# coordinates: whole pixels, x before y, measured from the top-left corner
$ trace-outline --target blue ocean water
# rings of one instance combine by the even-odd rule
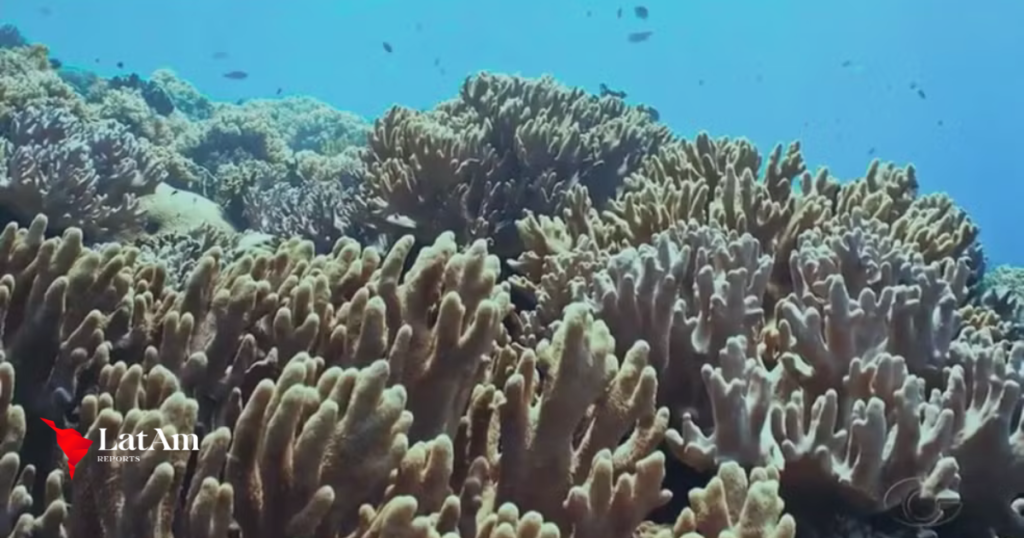
[[[464,76],[482,69],[533,76],[549,72],[565,83],[596,91],[600,83],[628,93],[628,101],[651,104],[671,127],[684,136],[705,129],[716,135],[746,136],[765,149],[778,142],[801,139],[810,167],[825,165],[842,178],[859,177],[873,157],[917,164],[924,192],[948,191],[979,222],[987,254],[993,263],[1024,264],[1019,234],[1024,227],[1024,189],[1017,152],[1024,115],[1024,5],[1008,0],[974,2],[901,0],[848,2],[792,0],[778,2],[642,0],[651,17],[641,21],[632,15],[635,4],[596,0],[450,0],[430,3],[393,0],[347,0],[288,2],[261,0],[178,0],[163,2],[131,0],[2,0],[0,23],[15,23],[31,40],[46,43],[66,65],[83,65],[108,77],[127,70],[144,74],[167,66],[215,99],[270,97],[280,88],[285,95],[307,94],[373,119],[393,103],[425,108],[455,95]],[[628,43],[626,34],[646,30],[654,32],[647,42]],[[251,76],[241,81],[222,77],[229,70],[244,70]]]

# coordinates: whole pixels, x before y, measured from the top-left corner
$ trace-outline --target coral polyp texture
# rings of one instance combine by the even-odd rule
[[[915,167],[872,161],[863,176],[844,181],[807,166],[796,141],[763,155],[747,139],[673,133],[648,108],[538,79],[484,73],[468,78],[457,98],[426,112],[394,107],[370,126],[305,98],[237,105],[211,102],[169,71],[114,84],[97,77],[85,88],[50,68],[44,48],[19,46],[0,51],[1,162],[0,211],[13,221],[0,232],[0,536],[90,538],[576,537],[739,538],[977,536],[1024,537],[1024,432],[1021,423],[1022,319],[1011,279],[987,280],[978,227],[945,194],[922,195]],[[72,477],[49,422],[93,441]]]

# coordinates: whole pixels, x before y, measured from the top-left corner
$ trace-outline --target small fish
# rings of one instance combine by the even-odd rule
[[[225,79],[235,80],[243,80],[248,78],[248,73],[244,71],[236,70],[234,71],[227,72],[222,75]]]
[[[653,34],[653,31],[642,31],[640,32],[635,32],[628,34],[627,39],[628,43],[638,43],[647,41]]]
[[[937,125],[940,127],[944,126],[944,121],[940,119],[939,121],[938,119]]]
[[[627,96],[626,92],[622,91],[618,91],[609,89],[607,85],[603,83],[599,83],[599,92],[601,97],[609,96],[621,99],[625,99]]]
[[[49,60],[49,64],[52,69],[57,70],[61,69],[62,65],[63,65],[61,61],[59,59],[55,58],[50,58]]]
[[[422,23],[418,22],[415,25],[415,29],[417,32],[421,32],[423,28],[423,27]]]
[[[634,7],[634,13],[636,17],[643,20],[647,19],[649,15],[649,11],[647,7],[641,5],[637,5],[639,6]]]
[[[587,10],[586,13],[586,17],[588,18],[592,17],[592,12],[591,10]]]
[[[216,60],[220,60],[227,59],[229,56],[227,52],[219,51],[212,53],[212,59]]]
[[[433,64],[435,67],[439,67],[440,65],[440,59],[438,56],[436,59],[435,57]]]
[[[45,17],[52,15],[52,11],[49,7],[43,6],[38,9],[39,14]]]
[[[240,106],[244,104],[245,103],[245,99],[244,98],[240,98],[236,100],[235,104]]]
[[[617,18],[621,19],[622,17],[622,8],[620,7],[617,11]]]
[[[846,60],[841,63],[841,67],[846,68],[852,66],[852,61],[850,60]]]
[[[916,82],[911,82],[909,86],[909,87],[911,90],[915,90],[919,87],[918,86]]]
[[[874,147],[870,147],[868,151],[868,155],[870,156],[875,154],[876,150]]]
[[[176,189],[171,192],[171,196],[173,196],[181,192]]]
[[[98,64],[100,63],[100,59],[99,58],[95,58],[94,61],[94,63]]]
[[[387,42],[383,42],[383,47],[386,53],[392,53],[393,49],[392,45]]]
[[[927,98],[925,93],[922,89],[918,89],[917,92],[916,92],[919,97],[919,98],[923,100]]]
[[[761,82],[763,81],[763,77],[761,74],[757,74],[755,77],[756,82],[760,83]]]
[[[280,96],[282,93],[283,89],[279,87],[276,91],[275,94],[276,96]]]
[[[446,75],[446,70],[443,68],[442,67],[439,71],[442,76]]]
[[[120,61],[116,63],[116,65],[119,69],[123,69],[124,67],[124,63],[121,61]]]
[[[703,79],[699,79],[698,84],[700,86],[704,86],[705,82]]]

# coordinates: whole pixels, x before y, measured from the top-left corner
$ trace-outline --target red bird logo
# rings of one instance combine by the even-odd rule
[[[70,477],[73,479],[75,467],[87,453],[93,441],[85,438],[74,429],[58,429],[53,421],[42,418],[42,420],[52,428],[56,433],[57,443],[68,459]]]

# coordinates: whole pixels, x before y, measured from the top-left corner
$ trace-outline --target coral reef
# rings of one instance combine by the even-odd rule
[[[9,122],[13,113],[21,111],[30,106],[42,106],[61,105],[78,114],[84,113],[84,104],[73,88],[62,80],[53,68],[49,59],[47,47],[40,45],[33,45],[24,47],[0,48],[0,125]]]
[[[979,536],[1024,537],[1024,439],[1020,387],[1024,356],[1019,302],[986,272],[977,225],[946,195],[920,196],[916,169],[874,160],[863,177],[845,181],[807,168],[797,142],[763,155],[745,138],[682,137],[659,124],[650,110],[555,83],[487,73],[468,78],[458,98],[424,113],[395,107],[373,124],[366,149],[359,147],[360,121],[312,100],[214,104],[167,71],[128,86],[102,81],[81,97],[49,69],[43,48],[0,50],[0,93],[5,171],[0,206],[21,218],[0,231],[0,476],[5,481],[0,536],[90,538],[438,537],[733,538]],[[51,426],[93,442],[84,458],[71,463],[59,449]],[[155,110],[143,94],[150,81],[164,92],[174,110]],[[144,233],[118,237],[117,229],[142,226]]]
[[[537,80],[483,73],[466,80],[459,97],[424,113],[397,106],[378,119],[370,136],[361,196],[360,219],[388,234],[412,233],[425,241],[445,230],[453,231],[461,241],[500,236],[500,248],[515,253],[514,223],[526,210],[556,214],[565,206],[565,193],[574,186],[588,187],[598,204],[613,195],[621,182],[672,136],[665,127],[653,121],[649,113],[612,98],[598,98],[578,89],[566,88],[549,77]]]
[[[340,170],[355,170],[354,157],[345,152],[345,148],[361,143],[367,128],[359,117],[334,111],[322,103],[308,98],[288,98],[274,101],[250,101],[240,105],[217,105],[209,119],[198,122],[175,142],[176,151],[206,172],[202,175],[188,178],[178,178],[180,184],[193,189],[197,187],[236,216],[235,221],[256,225],[243,217],[246,197],[283,183],[299,183],[327,176],[326,182],[341,181]],[[319,154],[315,164],[306,156],[310,150],[317,150],[332,141],[333,155]],[[339,144],[340,139],[351,142]]]
[[[354,231],[351,220],[350,212],[353,205],[353,193],[343,188],[340,183],[313,181],[306,181],[294,186],[282,182],[262,190],[253,190],[245,198],[244,216],[254,230],[281,237],[300,237],[312,241],[318,252],[330,251],[337,241]]]
[[[180,78],[172,71],[168,69],[159,69],[150,75],[149,80],[161,88],[171,101],[174,109],[184,114],[186,118],[193,121],[207,119],[212,116],[214,105],[207,97],[203,95],[193,86],[186,81]]]
[[[169,116],[175,109],[174,104],[170,97],[159,84],[152,81],[143,80],[138,74],[134,73],[126,76],[115,77],[109,81],[109,87],[115,90],[124,88],[136,90],[140,93],[148,107],[161,116]]]
[[[161,163],[163,181],[172,186],[191,191],[207,200],[199,205],[219,205],[221,216],[237,228],[257,228],[267,220],[246,218],[246,199],[266,197],[268,190],[281,190],[283,185],[315,191],[329,191],[352,188],[351,179],[363,174],[359,146],[363,144],[370,125],[354,114],[338,111],[315,99],[302,97],[247,102],[243,105],[212,103],[168,70],[159,70],[147,79],[133,73],[107,80],[78,69],[54,70],[43,46],[37,45],[0,49],[0,126],[10,123],[13,115],[32,107],[42,110],[60,106],[85,129],[96,130],[112,124],[147,147],[146,154]],[[162,213],[154,218],[163,230],[169,215],[183,214],[203,219],[183,201],[171,209],[162,197],[154,206]],[[0,211],[28,223],[38,208],[11,206],[0,198]],[[52,214],[51,224],[57,225],[63,215]],[[179,226],[171,226],[176,233],[188,233]],[[291,233],[301,233],[303,229],[284,229]],[[325,185],[302,185],[316,181]],[[71,223],[85,227],[80,221]]]
[[[986,273],[984,279],[980,284],[981,294],[978,301],[985,310],[996,314],[987,320],[987,325],[995,325],[996,329],[1009,338],[1016,339],[1024,339],[1024,269],[1018,267],[1000,266]]]
[[[31,106],[13,115],[4,139],[0,139],[0,194],[7,208],[30,220],[37,212],[51,216],[50,224],[59,230],[74,226],[81,228],[92,240],[113,238],[143,228],[145,216],[139,206],[138,197],[152,193],[166,177],[166,170],[144,141],[138,140],[116,123],[83,123],[67,110],[59,107],[39,107]]]

